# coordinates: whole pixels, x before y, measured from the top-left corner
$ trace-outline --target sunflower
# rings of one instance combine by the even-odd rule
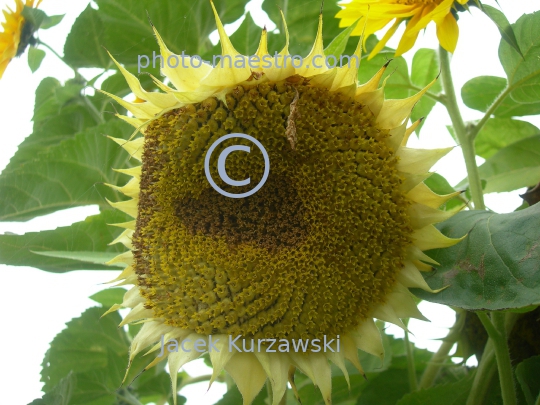
[[[8,11],[2,10],[6,21],[2,23],[3,30],[0,34],[0,80],[6,68],[10,61],[16,56],[20,56],[24,51],[31,40],[34,30],[30,22],[26,22],[22,14],[24,7],[34,7],[35,0],[26,0],[26,4],[21,0],[16,0],[16,7],[15,12],[8,7]],[[42,1],[38,0],[35,6],[36,9]]]
[[[428,88],[404,100],[385,100],[380,81],[386,65],[366,84],[357,85],[358,59],[351,58],[351,65],[331,68],[315,60],[323,54],[322,15],[313,48],[299,68],[283,62],[288,53],[288,31],[281,61],[268,57],[267,34],[264,29],[254,61],[272,61],[250,67],[232,45],[214,8],[224,58],[234,60],[234,66],[219,63],[214,67],[193,58],[194,68],[170,51],[154,27],[163,60],[162,71],[174,88],[154,78],[162,92],[146,92],[135,76],[116,63],[136,97],[146,102],[133,103],[106,92],[134,116],[120,116],[144,136],[114,140],[143,164],[139,167],[118,170],[133,178],[124,186],[110,185],[131,199],[110,203],[135,219],[118,225],[125,229],[113,243],[123,243],[129,250],[110,261],[128,266],[115,281],[133,285],[122,301],[108,311],[131,308],[121,325],[141,321],[143,325],[131,344],[129,364],[145,347],[156,356],[147,369],[167,358],[174,392],[179,369],[207,349],[214,368],[211,383],[224,368],[236,383],[246,404],[250,404],[268,378],[271,385],[274,405],[280,402],[290,381],[294,390],[294,370],[304,372],[320,389],[327,405],[331,400],[331,361],[348,377],[345,359],[363,373],[357,349],[382,358],[385,352],[374,318],[404,327],[402,317],[423,319],[408,288],[430,290],[419,271],[429,271],[435,262],[422,251],[450,246],[459,241],[441,235],[433,224],[454,215],[437,208],[455,195],[437,196],[424,183],[430,167],[450,149],[418,150],[404,146],[418,122],[407,128],[407,121],[414,105]],[[266,184],[256,193],[246,198],[229,198],[217,192],[208,182],[203,165],[213,143],[222,140],[209,160],[210,174],[220,188],[232,194],[246,192],[263,179],[266,168],[263,152],[253,147],[250,154],[235,152],[227,158],[227,174],[233,179],[250,179],[252,184],[232,186],[220,179],[215,157],[232,145],[254,146],[242,138],[221,139],[230,134],[248,134],[265,146],[271,167]],[[360,56],[362,46],[359,42],[355,55]],[[308,340],[309,348],[299,347]]]
[[[402,55],[413,47],[420,31],[425,28],[433,20],[437,25],[437,36],[442,47],[451,53],[455,51],[459,34],[459,28],[453,12],[456,6],[464,5],[470,0],[353,0],[349,3],[342,4],[343,8],[337,13],[336,18],[340,18],[340,27],[346,27],[351,25],[360,18],[366,17],[367,21],[365,27],[364,38],[382,29],[394,20],[394,22],[369,55],[370,59],[383,49],[387,42],[395,33],[401,23],[406,20],[406,28],[396,51],[396,56]],[[358,24],[351,35],[362,35],[364,24]]]

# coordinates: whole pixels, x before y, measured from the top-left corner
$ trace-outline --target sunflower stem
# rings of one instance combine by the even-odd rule
[[[496,364],[495,353],[492,340],[488,340],[477,369],[471,390],[468,397],[466,405],[483,405],[488,389],[496,370]]]
[[[408,331],[405,331],[404,341],[405,343],[407,357],[408,373],[410,389],[410,393],[411,392],[417,391],[418,387],[414,357],[414,352],[413,354],[414,347],[411,343],[409,339],[409,335]]]
[[[72,66],[67,62],[66,61],[63,56],[62,56],[51,47],[51,46],[44,42],[38,39],[36,44],[42,45],[49,50],[68,67],[73,70],[76,76],[81,76],[79,72],[78,73],[78,69]]]
[[[478,316],[487,332],[490,339],[493,343],[498,369],[502,396],[504,405],[516,405],[517,403],[515,387],[507,340],[505,312],[491,312],[491,318],[485,313],[478,312]]]
[[[445,338],[443,339],[442,343],[437,352],[433,355],[422,376],[419,385],[419,389],[426,389],[431,387],[436,379],[441,368],[445,363],[450,351],[458,339],[466,317],[456,313],[456,321]]]
[[[474,140],[480,131],[491,117],[499,106],[510,93],[512,89],[508,86],[494,101],[493,103],[486,112],[482,119],[478,123],[471,127],[469,132],[469,136],[474,142]]]
[[[457,100],[450,67],[450,57],[447,51],[440,47],[439,52],[440,57],[442,82],[446,99],[446,107],[452,122],[452,125],[461,147],[467,170],[469,185],[473,203],[475,209],[484,210],[486,209],[483,198],[483,192],[477,164],[473,137],[469,136],[470,129],[466,127],[460,112]]]

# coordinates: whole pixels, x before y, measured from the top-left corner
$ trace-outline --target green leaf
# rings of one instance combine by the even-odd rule
[[[21,14],[24,18],[25,22],[29,22],[32,26],[33,30],[42,29],[47,29],[52,27],[60,23],[65,15],[60,15],[48,16],[41,10],[37,8],[29,7],[25,5]]]
[[[121,198],[119,194],[102,183],[119,184],[122,177],[127,179],[126,175],[120,175],[112,169],[125,167],[129,160],[128,154],[114,142],[107,138],[105,134],[121,138],[127,138],[132,132],[132,128],[118,119],[90,129],[52,147],[45,153],[38,155],[35,160],[0,175],[0,221],[23,221],[59,210],[79,206],[97,204],[104,207],[108,206],[105,197],[117,201]]]
[[[67,81],[64,87],[58,80],[49,77],[42,80],[36,91],[36,96],[33,121],[33,133],[25,138],[3,172],[4,173],[14,170],[31,161],[35,160],[40,153],[46,152],[48,148],[70,138],[87,127],[97,125],[84,102],[80,93],[82,85],[74,80]]]
[[[467,237],[456,245],[449,248],[431,250],[426,253],[439,263],[435,271],[423,275],[432,289],[447,288],[440,292],[433,294],[416,289],[412,291],[420,298],[429,301],[471,310],[497,310],[518,308],[540,304],[540,273],[537,268],[540,258],[540,227],[538,227],[538,217],[540,213],[540,204],[526,209],[507,214],[497,214],[485,211],[463,211],[437,226],[444,235],[454,238]]]
[[[65,15],[66,14],[61,14],[63,15],[59,15],[47,16],[47,17],[42,23],[40,27],[40,29],[48,29],[53,27],[59,24],[63,19]]]
[[[75,22],[65,44],[64,53],[67,62],[76,67],[100,67],[105,68],[111,66],[112,62],[103,47],[110,51],[118,61],[129,67],[136,67],[139,55],[146,55],[151,61],[155,53],[160,54],[148,16],[171,51],[179,55],[183,50],[190,55],[203,55],[213,47],[208,35],[216,29],[214,17],[210,4],[204,1],[180,0],[164,3],[151,0],[132,0],[128,2],[121,2],[114,0],[95,0],[99,10],[94,10],[89,6]],[[229,0],[225,2],[216,2],[215,5],[224,24],[234,22],[244,14],[245,0]]]
[[[501,149],[495,154],[485,161],[479,168],[479,174],[481,178],[487,182],[484,192],[486,193],[511,191],[524,187],[529,187],[538,183],[540,179],[540,135],[534,135],[511,144]],[[456,186],[459,188],[467,185],[467,180],[465,179]]]
[[[356,27],[359,20],[358,20],[344,30],[332,40],[332,41],[324,50],[324,55],[328,56],[332,55],[338,58],[342,55],[345,50],[350,36],[352,32]]]
[[[64,47],[64,59],[70,66],[77,67],[94,67],[109,68],[113,63],[107,53],[102,39],[104,34],[104,26],[100,16],[99,12],[88,5],[86,9],[77,17],[66,40]]]
[[[511,46],[506,41],[502,40],[499,49],[499,58],[507,75],[509,84],[512,90],[510,95],[515,101],[523,103],[537,103],[540,98],[540,64],[538,63],[540,56],[540,12],[536,12],[531,14],[526,14],[519,18],[516,23],[512,25],[519,47],[523,55],[523,57]]]
[[[391,368],[374,376],[368,377],[368,381],[365,385],[356,404],[359,405],[371,405],[375,404],[380,405],[395,405],[397,401],[409,392],[409,388],[408,373],[407,369],[399,368],[397,369]]]
[[[104,265],[118,255],[117,253],[111,252],[78,251],[30,251],[33,253],[39,255],[48,257],[72,260],[95,264]],[[126,267],[121,263],[116,263],[110,266],[117,267]]]
[[[412,83],[419,88],[423,88],[439,75],[440,67],[438,56],[436,51],[432,49],[427,49],[423,48],[418,50],[414,56],[411,69],[411,75],[410,79]],[[428,96],[423,96],[414,108],[411,115],[411,121],[414,122],[423,117],[427,117],[437,102]],[[442,86],[440,81],[436,81],[430,89],[430,92],[437,93],[442,92]],[[418,135],[425,121],[425,120],[415,130]],[[416,92],[412,91],[408,95],[412,95]]]
[[[28,64],[33,74],[39,68],[42,62],[42,61],[46,54],[46,52],[42,50],[32,46],[29,48],[28,55]]]
[[[36,31],[41,25],[48,17],[43,11],[37,8],[29,7],[25,5],[23,9],[21,14],[24,18],[25,22],[29,22],[33,27]]]
[[[290,54],[293,55],[307,56],[311,49],[315,40],[321,8],[321,3],[313,0],[264,0],[262,4],[262,8],[276,25],[282,34],[280,43],[278,47],[270,50],[271,54],[275,51],[280,52],[285,43],[285,38],[280,10],[284,11],[290,36]],[[330,44],[335,37],[341,32],[338,19],[334,18],[340,8],[335,1],[324,3],[323,14],[323,40],[324,44]]]
[[[423,405],[427,404],[434,405],[461,405],[466,403],[468,395],[473,383],[473,375],[471,374],[458,382],[441,385],[437,385],[433,387],[406,394],[402,399],[398,401],[396,405]]]
[[[74,388],[76,385],[76,378],[71,371],[66,377],[62,378],[58,384],[49,392],[42,397],[41,399],[37,399],[27,405],[69,405]]]
[[[509,22],[505,15],[499,10],[495,8],[488,5],[482,5],[481,9],[496,25],[500,33],[503,40],[514,49],[521,55],[522,55],[519,45],[512,27]]]
[[[111,270],[115,268],[89,261],[82,261],[71,258],[67,255],[59,258],[57,254],[49,257],[45,256],[47,252],[56,251],[70,252],[91,251],[95,254],[103,252],[114,256],[126,250],[120,245],[107,246],[111,241],[120,234],[121,229],[107,224],[126,222],[126,215],[114,210],[107,210],[98,215],[89,217],[85,221],[76,223],[69,226],[46,231],[29,233],[22,235],[8,234],[0,235],[0,263],[17,266],[29,266],[48,271],[61,273],[73,270]]]
[[[89,297],[91,299],[97,302],[107,308],[108,308],[115,304],[121,303],[125,294],[127,290],[123,288],[108,288],[97,293]]]
[[[475,140],[475,146],[476,154],[486,159],[490,158],[503,148],[515,142],[535,135],[540,134],[540,129],[528,122],[506,118],[491,118],[486,123],[477,136]]]
[[[104,308],[89,308],[79,318],[75,318],[67,323],[67,327],[53,339],[44,359],[42,372],[43,390],[48,392],[65,376],[74,371],[77,377],[77,386],[72,395],[72,404],[87,404],[97,400],[104,404],[113,404],[116,397],[115,392],[121,383],[127,362],[128,347],[129,343],[122,328],[117,327],[122,318],[116,313],[101,318]]]
[[[470,108],[484,112],[486,112],[500,94],[504,91],[507,86],[507,79],[493,76],[480,76],[470,80],[462,87],[461,94],[464,104]],[[495,117],[506,118],[514,116],[523,116],[540,114],[540,102],[525,104],[519,103],[515,101],[510,97],[506,97],[494,112]]]
[[[540,356],[534,356],[520,363],[516,368],[516,376],[525,397],[527,401],[528,405],[534,405],[536,398],[540,396],[540,380],[537,378],[540,373]]]

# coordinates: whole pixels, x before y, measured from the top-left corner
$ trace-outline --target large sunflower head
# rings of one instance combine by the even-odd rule
[[[42,0],[27,0],[24,4],[22,0],[15,0],[16,4],[15,10],[8,8],[8,10],[2,10],[6,21],[2,23],[3,30],[0,34],[0,80],[7,66],[13,57],[21,55],[28,45],[35,30],[31,23],[26,21],[22,15],[25,6],[30,7],[38,7]]]
[[[404,145],[417,124],[406,128],[411,109],[427,89],[405,100],[386,100],[379,84],[386,65],[368,82],[358,86],[357,79],[361,43],[349,65],[331,68],[315,60],[323,55],[322,18],[313,48],[300,67],[284,63],[287,45],[278,60],[268,54],[264,29],[253,67],[234,49],[216,13],[223,55],[235,63],[212,66],[194,58],[190,64],[170,52],[155,30],[164,62],[162,70],[174,88],[154,78],[162,92],[146,92],[135,77],[118,64],[135,96],[145,102],[132,103],[108,94],[134,115],[121,117],[144,134],[129,141],[115,140],[143,165],[121,171],[134,177],[125,185],[117,188],[132,199],[111,204],[134,218],[116,241],[131,249],[112,261],[128,264],[117,280],[135,286],[125,294],[124,302],[110,309],[132,308],[122,323],[145,322],[131,345],[131,359],[147,347],[158,355],[149,367],[168,358],[174,393],[178,369],[201,354],[194,342],[212,340],[215,350],[209,350],[215,376],[225,369],[237,383],[246,404],[250,404],[268,377],[272,386],[273,404],[280,402],[295,368],[301,370],[320,387],[326,404],[331,400],[330,360],[346,373],[345,358],[362,371],[357,355],[358,349],[382,358],[384,351],[374,318],[404,326],[401,318],[422,318],[408,289],[413,286],[431,291],[418,271],[432,269],[427,263],[435,263],[421,251],[456,244],[438,232],[433,224],[453,215],[437,208],[454,195],[437,196],[423,183],[431,166],[449,150],[412,150]],[[244,198],[233,198],[252,189],[268,176],[259,192]],[[254,143],[238,134],[257,139],[267,153],[267,157]],[[226,157],[226,177],[218,168],[221,157]],[[171,342],[164,351],[162,342]]]
[[[402,55],[413,47],[420,31],[424,29],[431,21],[435,21],[437,28],[437,36],[442,47],[448,51],[453,53],[456,47],[459,34],[459,29],[455,15],[457,8],[467,4],[471,0],[353,0],[348,3],[342,4],[343,9],[337,13],[336,17],[341,19],[339,27],[348,27],[360,18],[361,21],[353,31],[351,35],[362,35],[364,28],[362,20],[366,19],[364,38],[382,29],[393,22],[389,29],[369,55],[370,59],[383,49],[387,42],[395,33],[402,22],[406,23],[405,31],[396,50],[396,56]]]

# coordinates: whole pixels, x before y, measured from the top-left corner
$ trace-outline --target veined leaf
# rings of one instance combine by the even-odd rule
[[[97,204],[105,207],[109,205],[104,198],[111,198],[117,201],[121,198],[117,193],[107,187],[102,183],[117,184],[125,177],[112,169],[126,167],[129,161],[129,155],[114,142],[107,138],[105,134],[121,138],[127,138],[132,132],[132,127],[119,120],[114,120],[93,128],[50,148],[47,152],[37,156],[35,160],[25,164],[0,176],[0,221],[24,221],[62,209],[78,206]]]
[[[487,182],[484,193],[499,192],[505,192],[535,185],[540,181],[540,135],[534,135],[513,143],[501,149],[496,153],[485,161],[479,168],[479,174],[482,180]],[[458,188],[467,187],[468,183],[466,178],[456,186]]]
[[[490,158],[500,150],[516,142],[540,133],[540,129],[528,122],[506,118],[492,118],[487,121],[485,125],[478,134],[475,140],[475,146],[476,154],[486,159]]]
[[[466,211],[458,213],[450,219],[436,226],[446,236],[456,238],[467,236],[463,241],[449,248],[431,250],[426,253],[440,264],[435,270],[423,276],[432,289],[448,288],[434,294],[415,289],[414,294],[427,301],[449,305],[471,310],[497,310],[519,308],[540,303],[540,273],[537,268],[540,261],[540,228],[538,224],[540,205],[535,205],[529,208],[508,214],[497,214],[485,211]]]
[[[495,8],[488,5],[482,5],[481,9],[496,25],[500,32],[503,40],[505,41],[521,55],[522,55],[519,45],[512,27],[509,22],[505,15],[499,10]]]
[[[526,14],[519,18],[516,23],[512,25],[522,56],[518,52],[504,40],[501,43],[499,49],[499,58],[508,77],[508,81],[512,91],[510,95],[516,101],[522,103],[537,103],[540,98],[540,64],[538,63],[540,56],[540,12],[536,12],[531,14]]]
[[[463,101],[467,107],[484,112],[486,112],[496,99],[507,87],[507,79],[493,76],[479,76],[468,81],[461,89],[461,94]],[[523,104],[515,101],[510,97],[506,97],[496,109],[494,112],[495,117],[506,118],[517,116],[523,116],[540,114],[540,102]]]
[[[127,3],[113,0],[95,0],[99,10],[94,10],[89,6],[77,19],[66,41],[64,52],[66,61],[75,67],[96,67],[107,68],[113,64],[103,47],[110,51],[118,61],[129,67],[137,66],[139,54],[146,56],[151,60],[160,52],[150,23],[155,26],[171,51],[180,55],[182,51],[189,55],[203,55],[213,47],[208,36],[216,29],[214,17],[210,4],[205,1],[179,0],[167,2],[158,2],[151,0],[131,0]],[[241,0],[215,1],[215,5],[224,24],[232,23],[242,16],[244,12],[245,1]]]
[[[105,210],[101,214],[89,217],[84,221],[73,224],[69,226],[46,231],[29,233],[22,235],[10,234],[0,235],[0,263],[15,266],[29,266],[48,271],[61,273],[73,270],[112,270],[116,267],[105,266],[104,262],[98,263],[97,257],[114,257],[126,249],[120,244],[111,246],[107,245],[120,234],[121,229],[107,224],[126,222],[127,216],[116,210]],[[86,252],[85,257],[81,257],[80,252]]]

